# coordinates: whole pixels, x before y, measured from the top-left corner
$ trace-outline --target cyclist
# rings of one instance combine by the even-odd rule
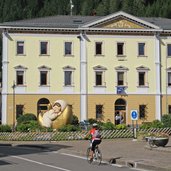
[[[101,137],[98,127],[97,123],[95,123],[92,125],[92,129],[89,131],[88,135],[91,135],[91,141],[92,143],[90,155],[90,162],[94,161],[93,160],[93,156],[95,149],[96,145],[99,145],[101,142]]]

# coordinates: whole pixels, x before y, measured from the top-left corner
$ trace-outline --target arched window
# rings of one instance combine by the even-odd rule
[[[125,100],[121,99],[117,99],[115,103],[115,110],[125,110],[126,108],[126,104]]]
[[[48,105],[50,102],[48,99],[44,98],[43,98],[39,100],[37,104],[37,114],[46,112],[48,109]]]

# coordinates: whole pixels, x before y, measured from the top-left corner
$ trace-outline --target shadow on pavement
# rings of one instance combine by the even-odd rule
[[[37,144],[14,144],[16,145],[10,144],[0,144],[0,158],[2,157],[16,155],[14,156],[21,155],[32,154],[37,153],[41,153],[51,151],[57,151],[61,149],[65,149],[71,147],[71,146],[64,145],[50,144],[39,144],[41,145]],[[3,161],[0,161],[0,162],[4,163],[3,162]],[[1,163],[0,164],[1,166]]]

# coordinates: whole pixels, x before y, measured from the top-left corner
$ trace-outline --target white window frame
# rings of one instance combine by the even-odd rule
[[[137,70],[137,74],[138,76],[137,81],[138,79],[137,83],[137,87],[143,87],[141,88],[145,87],[149,87],[148,76],[148,74],[149,68],[142,66],[136,68]],[[139,78],[139,74],[143,72],[145,75],[144,74],[145,79],[144,77],[145,81],[144,79],[144,85],[140,85]]]
[[[166,53],[168,58],[171,58],[171,54],[170,55],[168,54],[168,47],[170,47],[171,48],[171,43],[167,43],[167,46],[166,46]],[[171,49],[170,50],[171,51]],[[171,53],[171,52],[170,53]]]
[[[26,86],[26,72],[27,68],[23,66],[19,65],[15,67],[14,67],[16,75],[15,77],[16,79],[15,84],[16,82],[16,86],[21,86],[19,87],[24,86]],[[17,78],[18,76],[17,72],[23,72],[23,84],[18,84]]]
[[[70,66],[65,66],[64,68],[63,66],[64,78],[64,84],[63,82],[64,87],[73,87],[74,85],[74,74],[75,68]],[[71,79],[70,77],[71,81],[71,84],[66,84],[65,79],[66,74],[65,76],[66,71],[67,72],[71,72]]]
[[[17,56],[21,56],[25,55],[25,41],[23,40],[17,40],[16,43],[16,54]],[[18,53],[18,48],[19,46],[18,45],[19,43],[23,43],[22,47],[23,49],[23,53]]]
[[[121,41],[122,42],[116,42],[116,56],[119,57],[126,57],[126,43]],[[118,46],[119,44],[123,44],[123,45],[122,49],[123,47],[122,51],[123,49],[123,54],[118,54]]]
[[[170,87],[171,87],[171,67],[169,68],[167,68],[167,86]],[[169,78],[169,73],[170,75],[170,81]]]
[[[50,70],[52,69],[44,65],[38,68],[39,70],[39,86],[42,87],[50,86]],[[47,79],[46,77],[47,83],[45,84],[41,84],[41,72],[47,72]]]
[[[73,56],[73,50],[74,44],[73,46],[73,41],[65,41],[64,44],[64,55],[65,57],[69,57]],[[67,43],[71,43],[71,53],[68,54],[68,52],[67,54],[65,50],[66,44]]]
[[[49,48],[50,47],[49,43],[50,45],[49,41],[45,40],[41,40],[39,43],[40,50],[39,48],[40,52],[39,50],[40,56],[49,56],[50,53]],[[41,47],[41,43],[47,43],[46,49],[47,53],[43,54],[45,53],[41,53],[42,50],[41,49],[42,45]]]
[[[104,56],[104,42],[102,41],[95,41],[94,45],[95,47],[94,46],[94,51],[95,53],[94,52],[95,56]],[[101,44],[101,53],[97,54],[96,51],[97,44]]]
[[[140,57],[146,57],[146,43],[144,42],[138,42],[138,49],[137,56]],[[139,53],[140,49],[140,44],[144,44],[144,53],[142,54]]]
[[[116,86],[128,86],[127,78],[127,74],[128,68],[123,66],[117,66],[119,67],[115,67],[116,73],[117,74],[116,79]],[[123,85],[118,85],[118,74],[119,72],[123,72],[123,77],[124,77],[123,81]]]
[[[94,80],[94,86],[97,87],[106,87],[105,76],[105,71],[108,70],[104,67],[99,65],[95,67],[93,67],[94,71],[94,77],[95,75]],[[97,85],[96,83],[96,79],[97,73],[101,73],[102,79],[101,77],[102,81],[101,79],[102,84],[101,85]]]

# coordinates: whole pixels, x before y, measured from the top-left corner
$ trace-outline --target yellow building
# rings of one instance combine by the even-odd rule
[[[162,115],[171,112],[171,19],[159,18],[139,18],[121,11],[107,16],[57,16],[10,22],[0,23],[3,39],[3,52],[2,69],[3,73],[2,92],[2,124],[13,124],[18,116],[25,113],[34,113],[37,117],[40,112],[46,111],[48,103],[61,99],[66,100],[72,107],[74,115],[78,116],[80,122],[89,118],[95,118],[104,122],[109,121],[115,123],[116,114],[122,115],[125,123],[132,124],[131,112],[135,110],[138,114],[138,123],[146,122],[150,122],[156,119],[160,120]]]

